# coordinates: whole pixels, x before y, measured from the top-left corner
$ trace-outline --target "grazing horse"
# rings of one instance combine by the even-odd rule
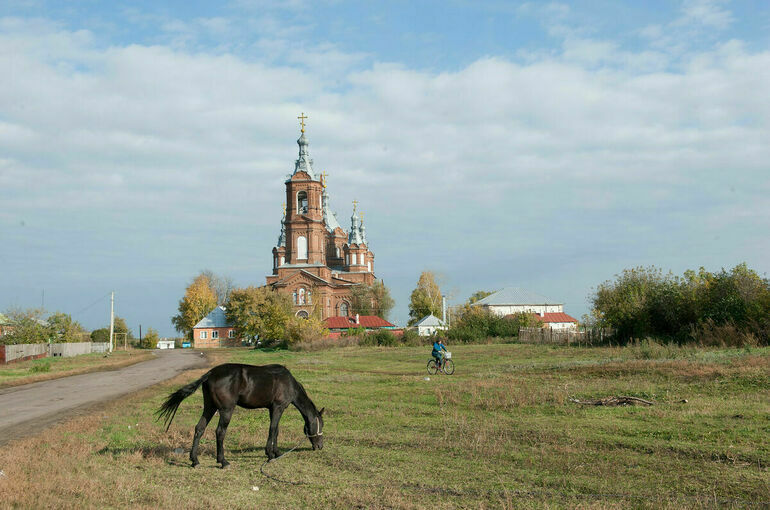
[[[248,409],[267,408],[270,414],[270,428],[265,450],[269,460],[280,456],[277,446],[278,424],[285,409],[292,404],[299,410],[305,420],[304,433],[309,439],[314,450],[323,448],[323,408],[319,411],[308,396],[304,388],[292,375],[287,368],[281,365],[256,366],[241,364],[224,364],[213,368],[199,379],[181,388],[169,396],[156,413],[159,419],[164,419],[167,431],[182,401],[202,386],[204,404],[202,416],[196,426],[190,457],[193,467],[198,465],[198,449],[200,439],[213,415],[218,411],[220,416],[216,431],[217,447],[217,461],[223,469],[229,465],[224,456],[223,442],[235,405]]]

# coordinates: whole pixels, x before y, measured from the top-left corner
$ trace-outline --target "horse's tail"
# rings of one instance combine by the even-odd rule
[[[181,388],[168,396],[156,413],[156,419],[159,420],[163,419],[166,427],[167,432],[173,419],[182,401],[191,395],[208,379],[210,372],[206,372],[201,378]]]

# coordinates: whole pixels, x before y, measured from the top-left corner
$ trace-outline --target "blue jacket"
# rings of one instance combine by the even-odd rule
[[[433,342],[433,348],[432,352],[434,355],[438,353],[442,350],[447,351],[446,346],[437,342]]]

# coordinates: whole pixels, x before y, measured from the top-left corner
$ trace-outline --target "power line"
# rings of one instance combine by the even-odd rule
[[[77,312],[73,313],[72,316],[75,316],[80,314],[85,311],[94,306],[110,295],[110,293],[108,293],[103,296],[100,297],[92,303],[88,305],[82,309]]]

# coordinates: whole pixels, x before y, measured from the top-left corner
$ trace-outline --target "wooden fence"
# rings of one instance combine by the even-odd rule
[[[603,329],[563,330],[544,328],[520,328],[519,333],[519,342],[525,343],[542,344],[567,345],[598,345],[607,342],[613,337],[614,331],[610,329]]]

